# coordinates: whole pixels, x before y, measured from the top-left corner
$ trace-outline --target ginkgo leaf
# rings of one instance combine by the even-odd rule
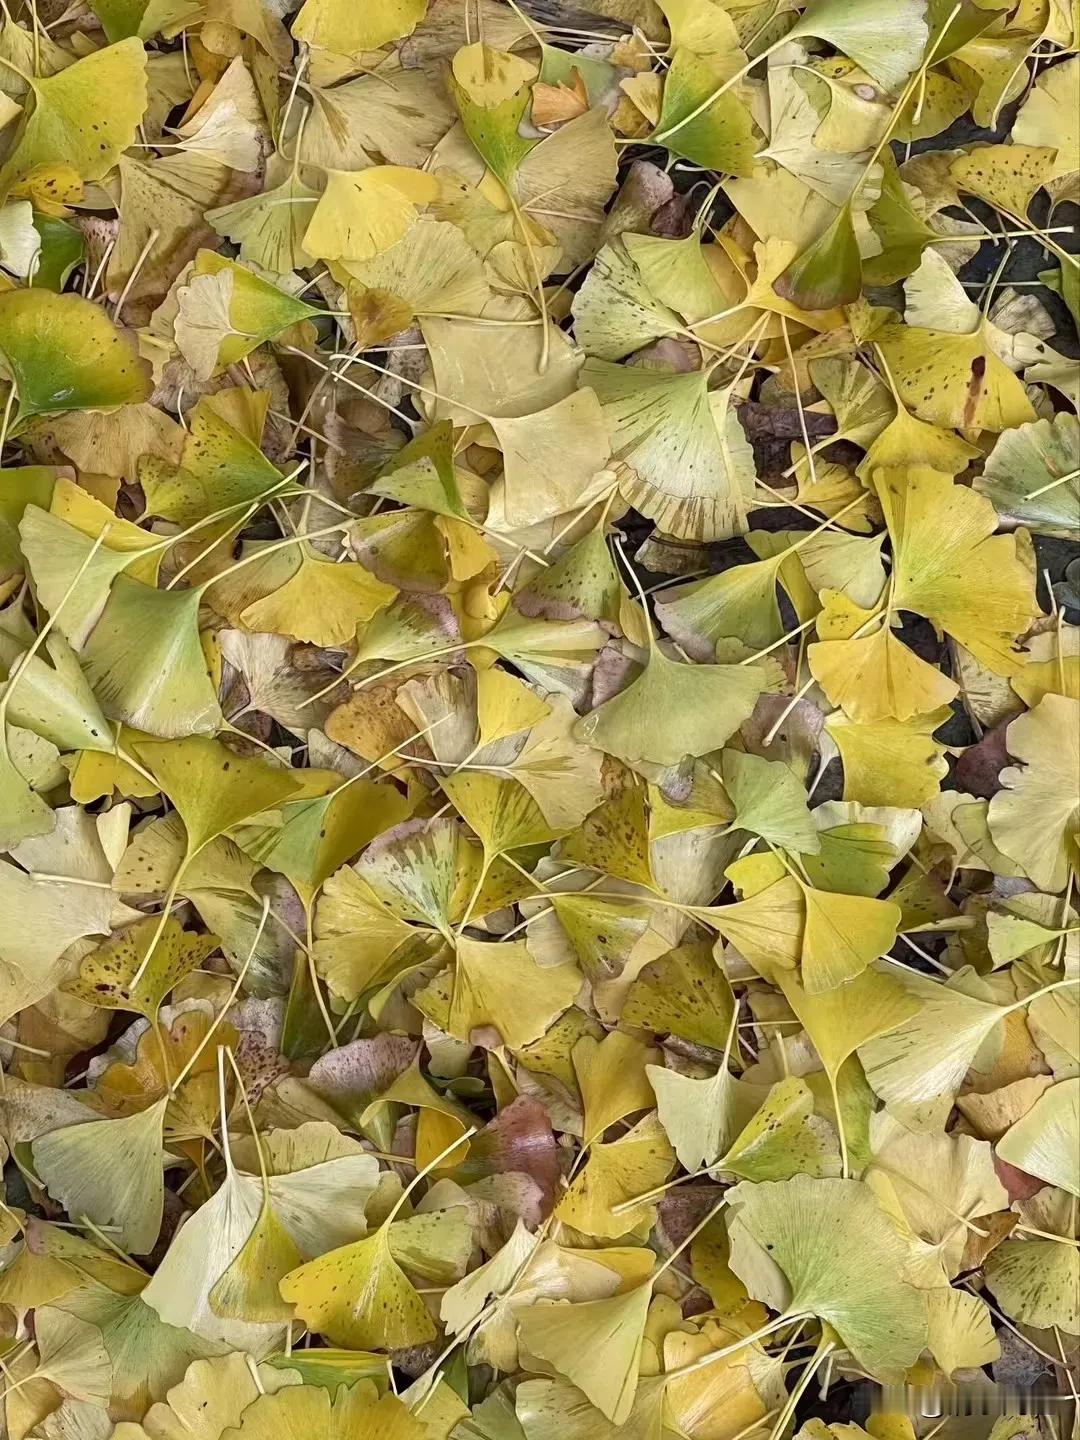
[[[395,598],[396,590],[378,579],[360,564],[351,563],[339,564],[318,555],[308,547],[295,547],[291,553],[292,574],[279,588],[245,608],[240,615],[241,623],[250,630],[291,635],[295,639],[328,647],[344,644],[355,636],[357,629]]]
[[[59,161],[69,164],[83,180],[100,180],[133,141],[147,103],[146,56],[142,43],[133,37],[86,55],[57,73],[30,81],[34,104],[0,173],[0,191],[7,193],[14,183],[38,167]],[[102,95],[109,98],[105,105],[100,104]]]
[[[737,1079],[724,1064],[711,1078],[697,1079],[654,1065],[648,1066],[648,1077],[656,1097],[658,1116],[682,1166],[690,1173],[716,1165],[751,1119],[765,1098],[765,1089]]]
[[[736,810],[732,825],[755,834],[775,845],[803,853],[816,853],[820,847],[817,828],[810,815],[804,791],[789,767],[780,762],[769,761],[755,755],[729,749],[724,751],[721,761],[721,770],[725,790]]]
[[[585,1035],[575,1044],[572,1054],[573,1067],[583,1102],[585,1142],[590,1142],[620,1120],[634,1113],[653,1108],[653,1094],[646,1072],[648,1066],[659,1058],[660,1053],[615,1030],[599,1042]]]
[[[144,741],[138,746],[138,756],[170,799],[184,822],[189,853],[193,854],[218,835],[265,810],[270,810],[297,796],[301,785],[288,771],[271,768],[266,762],[237,755],[217,740],[197,735],[168,742]]]
[[[1001,1348],[987,1303],[979,1297],[951,1287],[935,1287],[924,1291],[928,1324],[928,1348],[943,1373],[950,1379],[957,1370],[967,1370],[991,1363],[1001,1357]]]
[[[759,1181],[785,1180],[799,1174],[817,1177],[836,1175],[840,1170],[840,1158],[834,1138],[826,1125],[814,1116],[814,1096],[808,1085],[795,1077],[787,1077],[771,1088],[756,1111],[741,1129],[728,1149],[716,1161],[717,1168],[746,1180]]]
[[[576,966],[538,967],[524,942],[506,942],[494,945],[459,937],[456,947],[453,984],[448,1020],[450,1030],[460,1038],[468,1040],[476,1029],[489,1028],[496,1030],[508,1046],[515,1049],[538,1038],[573,1001],[581,984]]]
[[[437,1333],[425,1305],[391,1253],[386,1228],[382,1227],[369,1237],[327,1253],[293,1271],[280,1282],[280,1293],[309,1327],[335,1343],[352,1348],[393,1349],[425,1343]]]
[[[862,286],[862,271],[850,204],[846,203],[812,244],[797,256],[773,284],[777,294],[805,311],[825,311],[854,302],[859,296]]]
[[[777,978],[785,997],[809,1035],[828,1074],[835,1080],[844,1064],[859,1047],[897,1028],[918,1012],[919,1000],[891,975],[877,968],[867,970],[841,987],[814,994],[800,985],[795,977],[783,974]]]
[[[605,361],[617,360],[655,339],[678,334],[682,328],[679,314],[655,294],[624,238],[600,249],[580,289],[575,295],[572,308],[576,339],[587,354]],[[721,308],[718,303],[704,313]],[[700,249],[694,237],[694,248]]]
[[[693,659],[703,660],[715,659],[719,641],[736,641],[750,653],[772,646],[784,633],[777,593],[781,555],[742,565],[735,565],[714,576],[660,593],[656,613],[664,628]]]
[[[192,1362],[182,1380],[169,1389],[165,1398],[150,1406],[141,1425],[124,1421],[118,1428],[122,1440],[199,1440],[219,1440],[224,1431],[240,1422],[243,1412],[262,1394],[272,1394],[278,1389],[298,1383],[300,1377],[267,1365],[256,1366],[257,1383],[249,1368],[248,1357],[240,1352]]]
[[[888,951],[894,942],[901,919],[900,908],[891,902],[864,896],[839,894],[802,886],[805,916],[801,950],[801,974],[807,990],[813,994],[843,985],[864,971],[870,963]]]
[[[957,1235],[955,1217],[958,1212],[973,1218],[995,1213],[1006,1205],[1007,1193],[996,1173],[990,1144],[961,1135],[913,1133],[882,1112],[870,1119],[870,1136],[873,1154],[864,1178],[899,1224],[909,1232],[913,1245],[907,1268],[909,1278],[928,1290],[953,1280],[964,1264],[964,1238]]]
[[[10,861],[0,862],[0,898],[6,913],[21,916],[21,924],[8,928],[0,940],[0,1013],[9,1020],[20,1010],[43,999],[60,980],[65,967],[64,954],[77,940],[92,936],[104,937],[115,927],[137,917],[136,913],[119,904],[111,883],[114,869],[104,845],[103,831],[87,812],[74,805],[55,810],[49,832],[22,840],[10,846]],[[37,874],[49,875],[48,883],[34,878]]]
[[[358,336],[370,343],[397,333],[414,316],[480,315],[491,298],[491,289],[478,255],[456,226],[421,216],[397,242],[366,260],[341,260],[341,270],[350,282],[347,289],[348,304]]]
[[[560,852],[564,858],[581,865],[587,865],[634,884],[655,888],[649,849],[649,826],[645,785],[629,771],[623,771],[612,795],[593,811],[577,829],[561,841]]]
[[[315,308],[253,273],[250,269],[207,250],[199,250],[185,284],[176,289],[176,313],[172,330],[178,347],[200,379],[208,379],[229,364],[237,363],[263,343],[294,324],[318,314]]]
[[[346,782],[324,796],[287,803],[283,808],[281,824],[264,827],[252,826],[237,836],[242,848],[268,868],[287,876],[305,904],[310,906],[316,894],[342,864],[383,831],[407,819],[410,806],[397,790],[360,777],[353,783]]]
[[[632,981],[623,1005],[622,1018],[626,1023],[662,1036],[669,1034],[712,1049],[722,1049],[729,1034],[734,1001],[727,979],[713,956],[711,945],[692,943],[676,948],[645,966]]]
[[[527,1352],[546,1362],[578,1386],[594,1405],[615,1424],[620,1426],[630,1413],[637,1387],[640,1356],[652,1286],[645,1283],[613,1297],[570,1305],[533,1305],[518,1318],[521,1341]]]
[[[788,1314],[813,1314],[833,1327],[843,1343],[869,1373],[881,1379],[904,1371],[915,1360],[926,1341],[927,1327],[921,1293],[901,1277],[906,1248],[867,1187],[857,1180],[815,1179],[800,1175],[790,1180],[756,1185],[743,1182],[728,1192],[729,1204],[735,1205],[735,1228],[762,1248],[784,1275],[789,1287]],[[868,1289],[863,1282],[866,1266],[873,1265],[876,1284]],[[743,1269],[735,1241],[731,1261],[737,1274]],[[753,1293],[755,1278],[749,1265],[744,1276]]]
[[[122,573],[114,581],[106,604],[83,649],[82,658],[88,680],[106,715],[135,729],[161,736],[177,736],[214,730],[220,722],[220,709],[198,630],[200,592],[196,590],[165,590],[152,588]]]
[[[1000,209],[1018,215],[1026,215],[1034,195],[1046,182],[1053,172],[1056,148],[1008,144],[976,147],[950,164],[950,174],[960,188]]]
[[[653,138],[672,152],[702,166],[734,175],[750,175],[753,171],[754,149],[753,127],[749,111],[733,91],[728,90],[710,101],[727,78],[726,71],[737,67],[739,51],[718,61],[717,57],[698,54],[687,48],[676,49],[664,83],[662,108]],[[735,59],[736,65],[722,63]]]
[[[919,419],[946,429],[958,429],[969,438],[983,431],[997,433],[1036,419],[1021,381],[1010,371],[991,345],[984,323],[969,334],[911,326],[892,325],[883,331],[879,341],[903,402]]]
[[[897,90],[921,59],[929,33],[923,0],[906,0],[900,5],[889,4],[887,0],[813,0],[788,34],[788,38],[812,37],[827,40],[870,74],[887,90]]]
[[[587,360],[581,378],[595,390],[611,428],[613,458],[620,462],[619,479],[621,494],[666,532],[687,539],[714,540],[740,533],[746,528],[746,512],[755,477],[753,456],[736,415],[724,392],[709,392],[706,371],[677,374],[654,370],[615,366],[601,360]]]
[[[642,1225],[651,1226],[656,1213],[654,1205],[646,1201],[636,1205],[630,1203],[661,1185],[671,1171],[676,1156],[656,1116],[648,1116],[617,1140],[592,1145],[587,1161],[556,1207],[556,1218],[575,1229],[600,1238],[615,1239]],[[618,1205],[626,1205],[626,1210],[615,1212]]]
[[[1064,411],[1048,419],[1041,419],[1001,434],[981,473],[974,482],[975,488],[990,499],[1001,517],[1023,524],[1037,533],[1068,536],[1077,529],[1077,514],[1080,509],[1080,477],[1073,474],[1080,437],[1080,420]]]
[[[11,291],[0,297],[0,356],[12,379],[18,399],[20,421],[44,413],[107,407],[143,401],[150,395],[149,366],[139,358],[128,336],[112,323],[101,308],[73,295],[58,295],[43,289]]]
[[[416,935],[412,928],[381,903],[354,870],[345,867],[326,881],[315,912],[315,933],[317,937],[313,951],[314,963],[334,992],[349,1000],[355,999],[382,980],[394,958]]]
[[[1007,1240],[992,1251],[986,1262],[987,1280],[998,1304],[1016,1321],[1042,1329],[1055,1326],[1068,1333],[1075,1333],[1080,1321],[1080,1250],[1059,1240],[1032,1239]]]
[[[218,232],[238,245],[241,259],[272,273],[285,275],[310,265],[314,259],[304,248],[303,241],[318,195],[294,173],[288,170],[278,185],[268,187],[258,194],[223,206],[206,209],[206,218]]]
[[[427,7],[427,0],[373,0],[363,15],[345,13],[329,0],[307,0],[293,26],[294,35],[312,45],[344,55],[377,49],[388,41],[409,34],[423,17]]]
[[[119,936],[99,947],[82,961],[77,979],[67,983],[66,990],[91,1004],[105,1008],[136,1011],[153,1023],[164,998],[173,987],[212,953],[218,944],[218,937],[211,935],[194,935],[184,931],[177,921],[170,916],[158,936],[156,919],[149,917],[122,931]],[[148,959],[148,952],[153,941],[153,953]],[[138,982],[131,984],[137,974]]]
[[[982,1043],[1004,1018],[1004,1008],[973,997],[954,986],[940,983],[911,972],[900,972],[895,977],[920,1004],[916,1013],[888,1032],[871,1038],[857,1047],[869,1082],[879,1096],[895,1107],[901,1105],[912,1118],[945,1114]]]
[[[221,408],[221,401],[207,399],[196,404],[190,418],[190,426],[176,467],[155,454],[142,457],[137,472],[147,501],[147,512],[183,524],[202,520],[223,508],[254,500],[282,487],[282,477],[253,440],[231,423]]]
[[[701,908],[702,918],[733,944],[751,965],[771,976],[773,966],[793,970],[802,956],[806,911],[802,887],[793,877],[785,875],[744,899],[728,904]]]
[[[547,409],[525,417],[496,419],[492,426],[503,454],[507,518],[515,524],[528,525],[579,506],[612,486],[603,474],[596,480],[609,456],[608,426],[594,390],[582,389]]]
[[[807,647],[810,670],[832,703],[840,707],[851,721],[869,724],[889,719],[904,723],[950,703],[959,690],[954,682],[914,653],[886,623],[877,625],[869,635],[822,640]]]
[[[1080,169],[1080,132],[1071,103],[1078,69],[1076,58],[1072,57],[1040,74],[1018,110],[1012,133],[1014,144],[1021,146],[1052,147],[1055,151],[1047,187],[1055,203],[1076,198],[1078,186],[1077,174]]]
[[[875,482],[894,547],[894,605],[923,615],[953,635],[996,673],[1007,673],[1015,664],[1016,636],[1026,629],[1036,612],[1032,577],[1013,536],[996,536],[997,518],[992,506],[971,491],[934,472],[912,468],[901,477],[886,471],[876,473]],[[986,572],[987,582],[974,606],[965,594],[963,580],[971,564]],[[944,533],[951,538],[947,547],[941,544]]]
[[[231,1341],[261,1355],[282,1339],[284,1314],[235,1317],[220,1314],[211,1297],[258,1230],[255,1245],[222,1292],[227,1298],[252,1294],[252,1281],[265,1302],[270,1283],[264,1269],[259,1274],[257,1262],[266,1260],[266,1211],[273,1210],[269,1240],[277,1240],[271,1251],[274,1262],[298,1249],[298,1259],[365,1234],[364,1206],[377,1184],[377,1162],[326,1124],[316,1122],[285,1134],[271,1132],[262,1142],[268,1174],[265,1190],[259,1175],[243,1172],[229,1162],[223,1182],[204,1205],[198,1208],[175,1238],[142,1297],[164,1321],[214,1341]],[[242,1142],[232,1141],[230,1147],[240,1159]]]
[[[522,161],[536,142],[520,136],[519,126],[530,99],[529,82],[537,76],[536,67],[524,58],[489,46],[481,42],[458,49],[453,58],[450,85],[450,91],[468,138],[487,165],[504,186],[509,185]]]
[[[997,1155],[1015,1167],[1080,1198],[1080,1078],[1057,1083],[1038,1098],[1032,1108],[1003,1135],[996,1145]]]
[[[948,774],[948,763],[944,757],[944,746],[933,740],[933,733],[950,718],[952,711],[944,707],[927,715],[914,717],[906,722],[885,719],[856,725],[842,716],[831,716],[825,727],[839,750],[844,769],[844,799],[864,804],[919,807],[938,793],[941,780]]]
[[[585,975],[595,983],[620,972],[635,944],[641,939],[649,925],[651,913],[648,907],[629,900],[623,903],[594,900],[587,896],[566,895],[552,898],[552,911]],[[535,951],[540,945],[540,920],[530,930],[529,940]]]
[[[379,1440],[421,1440],[425,1432],[418,1419],[412,1415],[402,1400],[390,1393],[377,1396],[369,1381],[361,1381],[351,1387],[337,1386],[331,1399],[331,1389],[312,1384],[280,1391],[275,1395],[262,1397],[242,1416],[239,1428],[225,1432],[223,1440],[265,1440],[284,1435],[303,1435],[311,1440],[334,1440],[353,1431],[365,1431]]]
[[[303,1261],[302,1253],[267,1197],[249,1235],[229,1266],[216,1282],[209,1297],[211,1307],[221,1318],[266,1323],[291,1320],[292,1308],[280,1297],[279,1282]]]
[[[689,755],[701,755],[721,748],[750,714],[759,695],[772,687],[769,674],[760,666],[686,665],[671,660],[654,646],[642,673],[624,690],[582,719],[575,730],[581,739],[632,766],[645,761],[660,765],[674,765]]]
[[[1024,869],[1041,889],[1058,892],[1066,885],[1070,867],[1076,864],[1077,779],[1080,775],[1080,746],[1076,737],[1080,702],[1049,693],[1034,708],[1010,723],[1006,736],[1008,752],[1023,764],[1002,770],[1002,788],[991,800],[988,817],[993,843]]]
[[[539,807],[527,790],[514,779],[478,771],[447,776],[443,782],[444,790],[451,802],[480,838],[489,861],[501,852],[553,840],[557,832],[551,828]]]
[[[417,204],[433,200],[440,191],[435,177],[403,167],[379,166],[354,172],[328,170],[326,186],[310,218],[303,242],[305,249],[316,258],[361,261],[369,260],[401,240],[418,215]]]
[[[126,1118],[91,1120],[86,1124],[63,1127],[40,1137],[33,1145],[34,1164],[48,1190],[72,1214],[86,1217],[116,1233],[118,1244],[135,1253],[146,1254],[154,1247],[160,1230],[164,1203],[163,1154],[163,1129],[168,1099],[167,1095],[148,1108]]]

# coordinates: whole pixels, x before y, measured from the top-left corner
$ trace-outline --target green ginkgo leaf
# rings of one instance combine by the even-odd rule
[[[137,746],[139,758],[174,805],[185,825],[188,851],[192,854],[206,846],[211,840],[261,812],[275,809],[297,796],[302,784],[286,770],[273,768],[264,761],[239,756],[217,740],[197,735],[174,741],[143,741]]]
[[[200,638],[199,615],[201,592],[194,589],[155,589],[122,573],[114,580],[107,602],[84,647],[82,657],[87,678],[106,716],[149,734],[173,737],[212,732],[221,724],[221,712]]]
[[[734,1208],[732,1266],[754,1292],[761,1278],[748,1254],[745,1268],[738,1250],[744,1236],[761,1248],[784,1275],[790,1290],[785,1312],[791,1315],[813,1315],[831,1326],[865,1371],[881,1380],[901,1374],[915,1361],[927,1340],[927,1324],[922,1295],[902,1277],[907,1248],[868,1188],[859,1181],[797,1176],[787,1181],[759,1184],[741,1183],[727,1193]],[[875,1285],[864,1284],[868,1266],[873,1268]]]
[[[671,660],[653,645],[643,672],[622,691],[579,721],[575,732],[588,743],[633,766],[646,762],[657,765],[676,765],[687,756],[703,755],[721,748],[749,716],[760,694],[772,688],[771,675],[762,666],[688,665]]]
[[[141,359],[129,335],[116,327],[101,308],[75,295],[58,294],[42,288],[0,294],[0,359],[9,373],[18,401],[17,419],[22,423],[36,415],[110,407],[147,400],[151,389],[149,364]]]

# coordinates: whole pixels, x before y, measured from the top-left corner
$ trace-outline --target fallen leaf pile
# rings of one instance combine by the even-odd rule
[[[993,1437],[1068,1435],[1080,1339],[1080,561],[1078,20],[1060,0],[471,0],[9,0],[0,29],[0,1321],[0,1429],[8,1440],[755,1440],[950,1437],[950,1423],[868,1413],[874,1386],[963,1387],[980,1402],[1036,1382],[1058,1398],[1049,1420],[999,1420]]]

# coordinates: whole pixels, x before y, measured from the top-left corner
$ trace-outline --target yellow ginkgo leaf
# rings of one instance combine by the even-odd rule
[[[805,908],[801,886],[792,876],[784,875],[773,883],[742,900],[729,904],[702,908],[698,913],[734,946],[749,963],[767,976],[772,976],[774,967],[794,970],[802,953]]]
[[[997,1143],[996,1152],[1005,1161],[1029,1174],[1080,1198],[1080,1078],[1071,1078],[1060,1082],[1044,1092],[1026,1114],[1012,1126]]]
[[[995,845],[1022,868],[1043,892],[1062,891],[1077,863],[1078,814],[1080,810],[1080,702],[1049,693],[1032,709],[1011,722],[1006,733],[1006,748],[1022,765],[1001,771],[1002,788],[991,798],[988,815],[990,833]]]
[[[804,886],[805,920],[800,959],[803,983],[812,995],[841,986],[863,972],[872,962],[888,952],[895,941],[901,915],[900,908],[891,902],[864,896],[835,893]]]
[[[1056,148],[1015,144],[977,146],[950,164],[949,173],[959,188],[991,204],[997,209],[1016,216],[1025,217],[1034,195],[1049,179],[1054,172]]]
[[[579,721],[575,732],[581,739],[632,766],[647,762],[658,765],[676,765],[688,755],[697,756],[721,748],[750,714],[759,695],[773,686],[773,673],[763,665],[691,665],[674,662],[653,644],[644,671],[623,690]]]
[[[165,996],[181,979],[205,960],[219,944],[218,936],[187,934],[173,917],[167,920],[155,944],[150,963],[143,969],[143,962],[157,930],[157,918],[147,917],[95,950],[83,960],[77,977],[64,988],[87,1003],[109,1009],[136,1011],[153,1023]],[[130,984],[137,973],[140,977],[136,985]]]
[[[588,1398],[613,1423],[620,1426],[630,1413],[637,1389],[641,1351],[652,1288],[648,1282],[608,1298],[568,1305],[536,1304],[519,1315],[520,1341],[526,1352],[545,1362],[578,1386]]]
[[[1063,1243],[1063,1238],[1008,1240],[994,1249],[985,1262],[987,1278],[994,1297],[1007,1314],[1017,1321],[1041,1329],[1057,1328],[1073,1335],[1080,1326],[1080,1252],[1075,1246]]]
[[[311,216],[303,241],[304,249],[313,257],[330,260],[363,261],[371,259],[400,241],[418,216],[417,207],[435,199],[439,193],[439,183],[433,175],[399,166],[378,166],[358,171],[328,170],[326,187]]]
[[[586,1144],[601,1135],[607,1128],[630,1115],[653,1107],[654,1097],[645,1068],[659,1061],[661,1053],[644,1045],[633,1037],[613,1030],[600,1042],[586,1035],[577,1041],[572,1053],[573,1065],[584,1108],[584,1137]]]
[[[594,868],[618,878],[654,889],[656,884],[651,867],[649,848],[649,823],[646,786],[631,772],[624,769],[610,797],[587,817],[583,824],[561,841],[560,854],[569,861]]]
[[[954,477],[982,452],[950,431],[917,418],[901,404],[893,418],[871,443],[857,470],[858,475],[868,479],[875,469],[896,467],[916,463]]]
[[[388,42],[410,34],[426,12],[428,0],[370,0],[360,9],[340,5],[333,0],[307,0],[293,24],[293,35],[309,44],[347,57],[377,49]]]
[[[174,805],[185,825],[189,855],[206,845],[212,839],[262,811],[273,809],[289,799],[298,798],[303,788],[299,781],[287,771],[274,769],[267,763],[238,755],[217,740],[202,736],[189,736],[185,739],[167,742],[145,741],[138,748],[138,756]]]
[[[342,1440],[355,1435],[371,1436],[373,1440],[424,1440],[427,1431],[398,1397],[390,1393],[380,1396],[370,1380],[361,1380],[350,1387],[345,1385],[305,1384],[263,1394],[243,1411],[238,1425],[223,1432],[221,1440],[308,1440]]]
[[[712,1049],[722,1049],[729,1035],[734,1002],[730,986],[708,943],[696,942],[677,947],[644,967],[630,986],[623,1006],[622,1019],[628,1025],[644,1029],[658,1036],[670,1034]]]
[[[841,1167],[835,1137],[814,1113],[814,1098],[808,1083],[790,1075],[774,1085],[723,1155],[716,1160],[716,1169],[755,1182],[787,1179],[799,1173],[819,1177],[839,1175]]]
[[[320,1256],[288,1274],[280,1283],[280,1293],[310,1329],[326,1336],[332,1343],[355,1349],[392,1349],[423,1344],[435,1337],[435,1328],[426,1306],[392,1254],[385,1224],[370,1236]]]
[[[163,1153],[163,1130],[169,1097],[165,1096],[148,1108],[125,1118],[92,1120],[85,1124],[64,1126],[39,1137],[33,1144],[34,1165],[50,1193],[72,1214],[86,1216],[99,1226],[108,1228],[122,1247],[136,1254],[147,1254],[156,1243],[161,1226],[164,1201]]]
[[[1080,70],[1080,60],[1073,56],[1040,73],[1018,112],[1012,134],[1014,144],[1024,146],[1053,147],[1055,152],[1047,188],[1056,204],[1076,200],[1080,190],[1080,127],[1073,102]]]
[[[1034,567],[1028,552],[1016,535],[995,536],[999,517],[987,499],[931,470],[911,466],[903,472],[879,471],[873,476],[894,548],[893,605],[925,616],[957,639],[994,673],[1011,673],[1017,666],[1017,639],[1040,611],[1034,593]],[[985,577],[976,598],[968,581],[973,571]]]
[[[986,431],[997,433],[1034,420],[1036,415],[1019,378],[1011,372],[993,348],[984,320],[973,332],[965,333],[894,324],[882,331],[879,342],[904,404],[920,419],[946,429],[957,429],[968,439]]]
[[[0,193],[6,194],[15,182],[37,167],[60,161],[72,167],[83,180],[101,180],[133,141],[147,104],[146,56],[142,42],[132,38],[90,53],[57,73],[30,81],[33,104],[0,174]]]
[[[525,942],[488,943],[461,937],[457,940],[448,1024],[452,1033],[467,1041],[477,1029],[496,1030],[504,1043],[514,1049],[537,1039],[561,1012],[572,1004],[582,981],[576,965],[538,967]]]
[[[241,611],[241,623],[250,630],[283,634],[324,647],[340,646],[354,639],[358,628],[394,599],[397,590],[380,580],[362,565],[355,563],[335,563],[305,546],[297,546],[290,551],[293,573],[281,587]]]
[[[639,1196],[649,1194],[667,1178],[675,1162],[675,1154],[657,1117],[653,1115],[646,1117],[624,1135],[611,1142],[594,1144],[586,1163],[559,1202],[555,1212],[560,1221],[588,1235],[611,1240],[635,1230],[647,1230],[655,1219],[656,1207],[648,1201],[632,1204]]]
[[[222,1318],[233,1318],[248,1322],[265,1323],[287,1321],[292,1318],[292,1307],[281,1298],[280,1281],[303,1262],[303,1255],[289,1231],[266,1196],[254,1226],[240,1250],[210,1291],[209,1302],[215,1314]]]
[[[941,781],[949,771],[943,745],[933,741],[933,733],[951,717],[951,709],[943,707],[926,715],[916,716],[905,722],[889,719],[868,723],[855,723],[840,715],[831,716],[825,727],[839,749],[844,772],[843,799],[871,806],[882,805],[919,808],[939,791]]]
[[[760,1107],[767,1093],[766,1088],[740,1080],[730,1072],[726,1058],[714,1076],[698,1079],[655,1065],[648,1066],[648,1076],[656,1098],[659,1118],[682,1166],[690,1173],[716,1165]]]
[[[272,1395],[278,1389],[299,1383],[299,1376],[266,1364],[255,1367],[258,1383],[249,1368],[247,1354],[236,1353],[195,1361],[188,1368],[182,1380],[169,1388],[165,1397],[150,1407],[141,1425],[126,1421],[116,1428],[118,1440],[206,1440],[219,1440],[224,1431],[240,1422],[243,1412],[262,1394]]]
[[[956,684],[903,643],[888,623],[876,623],[871,634],[824,640],[809,645],[807,654],[810,670],[832,703],[840,707],[851,721],[870,724],[891,718],[903,723],[948,704],[959,692]]]

